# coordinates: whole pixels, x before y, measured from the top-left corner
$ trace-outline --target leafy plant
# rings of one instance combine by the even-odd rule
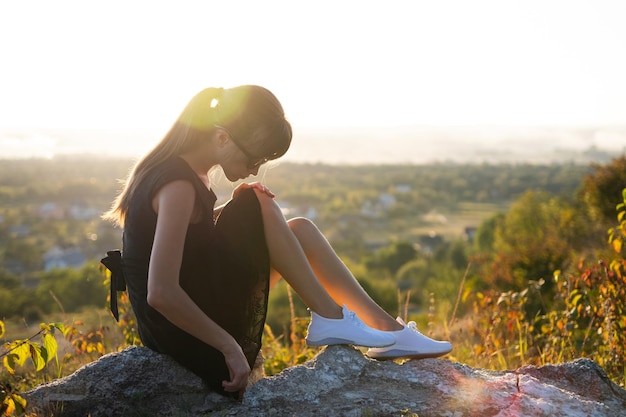
[[[615,256],[609,261],[601,260],[593,264],[588,261],[581,260],[573,271],[565,274],[558,270],[554,274],[554,284],[550,292],[553,296],[551,308],[532,316],[527,315],[528,305],[544,304],[544,280],[530,281],[527,287],[520,291],[497,292],[493,291],[466,293],[466,299],[470,298],[474,309],[469,332],[470,339],[461,344],[459,355],[466,361],[481,366],[503,369],[529,364],[540,365],[569,361],[581,357],[591,358],[605,370],[610,378],[622,386],[626,386],[626,260],[623,255],[626,238],[626,188],[622,194],[623,202],[617,205],[619,224],[608,232],[608,242]],[[466,345],[471,342],[471,349]]]
[[[289,341],[284,340],[283,335],[276,337],[268,325],[265,326],[265,330],[263,335],[262,348],[263,356],[266,357],[264,366],[266,375],[270,376],[276,374],[289,367],[301,364],[312,358],[320,350],[317,348],[311,348],[306,346],[305,341],[305,332],[308,325],[309,319],[296,316],[291,289],[287,287],[289,300],[291,321],[290,322]]]
[[[5,352],[0,355],[3,360],[3,364],[10,374],[14,374],[16,366],[24,366],[27,360],[31,359],[36,371],[41,371],[51,360],[55,359],[58,367],[58,357],[57,353],[58,347],[54,334],[55,330],[60,330],[63,334],[66,330],[62,323],[41,323],[39,332],[27,339],[10,341],[4,344]],[[41,337],[41,342],[34,342],[35,337]]]
[[[16,392],[8,385],[4,385],[0,384],[0,415],[5,416],[21,415],[25,412],[26,406],[26,400],[22,397]]]
[[[15,373],[16,366],[24,366],[28,359],[30,359],[37,372],[43,370],[50,361],[55,360],[58,369],[60,369],[58,358],[58,346],[54,336],[55,330],[65,332],[65,327],[60,323],[42,323],[38,332],[34,335],[26,339],[18,340],[14,340],[3,345],[4,351],[0,356],[2,359],[4,368],[12,375]],[[19,415],[24,412],[26,405],[26,401],[8,384],[0,385],[0,411],[6,416]],[[0,322],[0,337],[4,336],[5,328],[4,323]],[[39,343],[33,340],[39,336],[41,340]]]

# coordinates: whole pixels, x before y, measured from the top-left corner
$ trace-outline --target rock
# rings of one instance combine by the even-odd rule
[[[273,377],[263,379],[247,391],[243,404],[251,415],[271,415],[271,409],[280,410],[282,416],[392,416],[417,414],[421,417],[492,416],[586,416],[626,416],[626,392],[610,381],[602,369],[592,361],[584,359],[565,364],[536,367],[524,367],[515,371],[503,372],[487,371],[440,359],[412,360],[401,365],[394,362],[380,362],[368,359],[355,349],[343,347],[329,347],[314,359],[301,366],[291,368]]]
[[[49,416],[86,417],[142,415],[151,416],[180,416],[182,411],[192,417],[212,410],[227,408],[237,404],[237,402],[210,391],[199,377],[177,363],[172,358],[142,347],[130,347],[118,353],[107,354],[96,361],[84,366],[69,376],[37,387],[21,395],[27,400],[27,411],[36,412],[38,416]]]
[[[130,348],[118,353],[106,355],[66,378],[38,387],[24,395],[31,407],[43,409],[54,407],[64,410],[54,416],[85,416],[90,412],[92,417],[134,415],[167,416],[316,416],[335,417],[388,416],[451,417],[474,416],[551,416],[600,416],[626,416],[626,391],[610,381],[602,369],[592,361],[583,359],[564,364],[539,367],[526,366],[514,371],[498,372],[472,368],[461,364],[439,359],[414,360],[399,364],[391,361],[381,362],[369,359],[358,350],[347,346],[333,346],[325,349],[311,361],[288,369],[277,375],[261,379],[249,388],[241,402],[209,392],[200,379],[167,357],[142,348]]]

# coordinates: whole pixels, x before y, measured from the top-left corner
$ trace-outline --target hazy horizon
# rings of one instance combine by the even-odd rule
[[[255,84],[268,88],[279,99],[296,133],[293,146],[284,160],[333,162],[399,162],[406,161],[551,158],[555,154],[594,147],[623,148],[626,120],[626,24],[626,2],[619,0],[500,1],[496,0],[425,2],[406,0],[383,3],[352,0],[315,2],[307,5],[279,0],[259,2],[211,2],[195,0],[158,3],[144,0],[98,4],[73,0],[58,2],[35,0],[27,2],[0,2],[0,15],[6,17],[0,27],[0,53],[5,64],[0,75],[0,132],[5,132],[0,155],[49,155],[82,152],[117,154],[111,150],[123,144],[126,154],[141,154],[161,137],[196,93],[205,88]],[[567,126],[598,126],[572,130]],[[358,126],[357,131],[337,126]],[[74,133],[57,129],[63,127],[72,128]]]
[[[573,128],[569,127],[498,127],[459,126],[453,127],[420,126],[398,126],[394,127],[327,128],[295,127],[292,147],[280,161],[304,163],[349,164],[415,164],[439,162],[478,163],[526,162],[530,163],[593,162],[602,162],[626,152],[626,126]],[[158,141],[164,133],[156,130],[70,129],[0,129],[0,159],[51,158],[64,155],[76,155],[138,158]]]

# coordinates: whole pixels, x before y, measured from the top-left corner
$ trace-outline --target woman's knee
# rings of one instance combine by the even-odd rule
[[[252,190],[245,189],[240,192],[230,201],[226,204],[221,212],[217,221],[217,225],[218,229],[226,228],[229,229],[233,228],[237,229],[243,227],[244,223],[249,224],[250,222],[259,223],[262,227],[262,216],[258,198]]]
[[[263,192],[255,188],[251,192],[256,198],[263,214],[265,219],[279,218],[285,220],[281,209],[274,199],[274,198]]]
[[[233,198],[230,203],[249,204],[250,202],[254,202],[256,204],[255,200],[259,199],[256,194],[252,188],[244,188],[239,191]]]
[[[318,230],[317,226],[309,219],[304,217],[297,217],[289,220],[288,222],[290,229],[297,235],[308,234],[312,232],[317,232]]]
[[[225,206],[225,210],[228,209],[240,211],[258,210],[259,208],[262,210],[266,209],[270,204],[274,204],[272,199],[268,195],[253,188],[244,188],[235,195],[229,203]]]

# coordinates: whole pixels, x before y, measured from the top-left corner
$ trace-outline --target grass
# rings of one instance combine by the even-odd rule
[[[508,204],[475,203],[469,202],[462,202],[457,205],[453,211],[445,210],[440,210],[431,212],[423,216],[422,220],[424,224],[420,226],[411,228],[411,234],[417,236],[426,235],[432,232],[443,237],[448,240],[455,240],[463,237],[466,227],[478,227],[485,220],[497,212],[505,212],[508,208]]]
[[[622,387],[626,386],[626,318],[621,313],[626,310],[626,276],[623,272],[626,264],[623,258],[618,258],[614,263],[590,266],[581,264],[578,271],[565,277],[556,275],[552,309],[533,315],[528,315],[528,307],[537,304],[537,297],[542,297],[543,282],[529,282],[528,287],[520,291],[501,291],[469,292],[464,289],[464,278],[460,282],[457,296],[452,300],[439,300],[432,293],[428,311],[418,314],[412,313],[410,294],[398,294],[398,312],[408,320],[416,321],[422,332],[434,338],[450,340],[455,348],[446,358],[472,367],[493,370],[508,370],[527,365],[541,365],[567,362],[584,356],[594,361],[604,369],[611,380]],[[0,368],[0,391],[21,392],[37,385],[66,375],[106,353],[120,350],[128,345],[127,334],[132,334],[133,320],[125,317],[120,328],[105,308],[93,308],[70,314],[58,313],[45,317],[45,322],[62,322],[72,330],[65,339],[56,333],[61,358],[56,367],[52,361],[40,373],[28,362],[11,374],[6,367]],[[267,327],[263,341],[266,375],[273,375],[288,367],[303,363],[318,353],[320,349],[307,347],[304,340],[309,318],[301,313],[291,292],[287,288],[289,310],[282,315],[288,319],[283,332]],[[3,342],[29,338],[38,331],[40,327],[20,320],[9,320],[6,324]],[[120,309],[123,313],[128,307],[128,297],[120,299]],[[461,307],[467,313],[461,317],[456,316]],[[0,407],[5,399],[0,396]]]

